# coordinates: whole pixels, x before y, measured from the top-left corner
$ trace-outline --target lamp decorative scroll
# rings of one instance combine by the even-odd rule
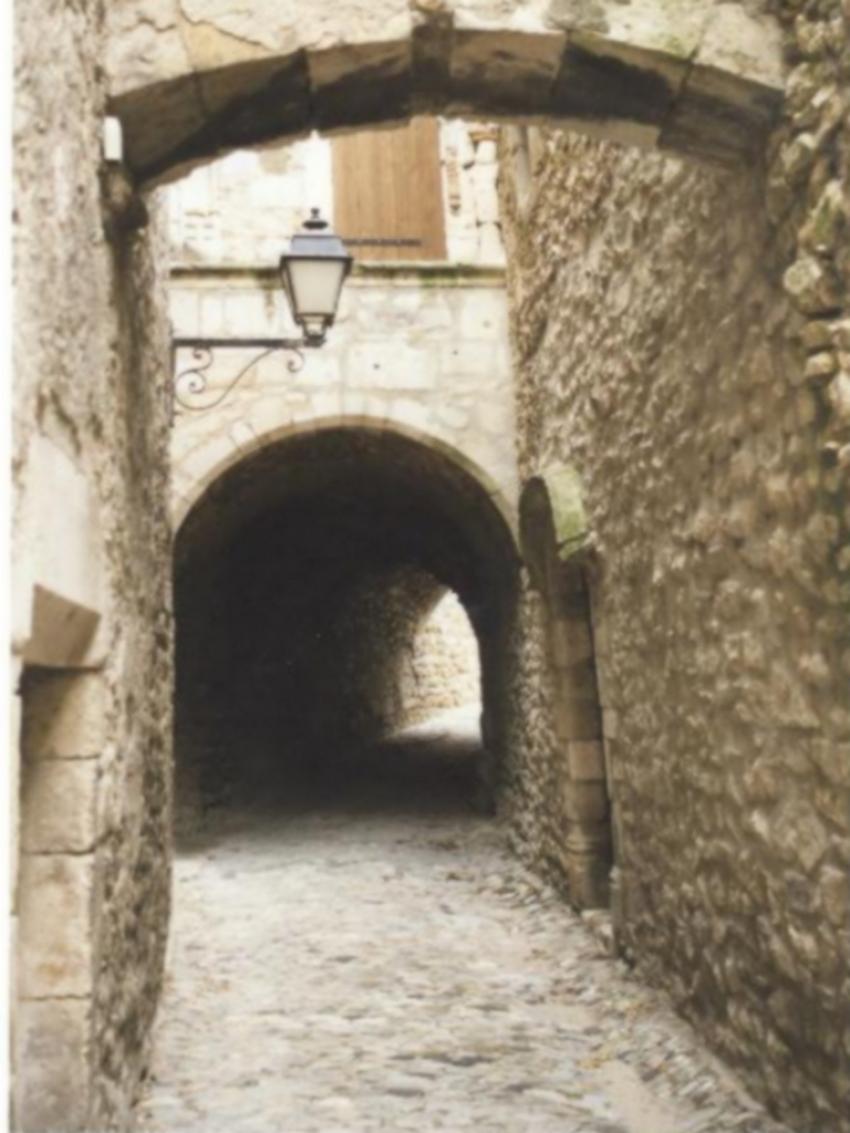
[[[174,381],[174,397],[180,409],[190,411],[204,411],[215,408],[223,402],[249,372],[264,359],[277,352],[286,352],[292,355],[285,364],[289,373],[296,373],[303,367],[305,359],[302,348],[305,344],[301,340],[271,339],[206,339],[174,338],[174,348],[191,348],[192,363],[176,374]],[[260,352],[254,355],[228,382],[222,391],[212,400],[197,402],[192,399],[204,393],[208,387],[208,372],[215,358],[215,348],[240,349],[259,348]]]

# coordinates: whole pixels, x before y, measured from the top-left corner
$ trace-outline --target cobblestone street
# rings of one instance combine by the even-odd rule
[[[470,760],[475,740],[421,727],[363,759],[341,787],[304,789],[284,811],[237,805],[216,809],[184,845],[177,861],[169,979],[156,1030],[152,1071],[137,1117],[139,1129],[159,1133],[273,1133],[354,1133],[376,1131],[482,1130],[488,1133],[778,1133],[779,1129],[703,1051],[687,1026],[609,957],[581,920],[537,882],[506,852],[498,825],[475,814]]]

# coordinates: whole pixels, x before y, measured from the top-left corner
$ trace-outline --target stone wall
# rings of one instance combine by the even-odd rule
[[[380,738],[441,712],[480,701],[480,683],[477,640],[459,599],[423,570],[409,566],[368,577],[357,584],[335,622],[317,660],[316,686],[324,691],[317,698],[323,706],[324,721],[335,738],[348,735],[359,742]]]
[[[36,0],[16,7],[18,89],[15,111],[14,538],[13,671],[21,679],[13,704],[21,729],[20,815],[13,826],[22,851],[13,895],[17,941],[13,995],[13,1106],[15,1127],[31,1130],[91,1130],[122,1124],[145,1060],[147,1034],[158,996],[167,920],[171,638],[169,584],[167,334],[158,270],[162,230],[156,219],[144,230],[145,209],[116,170],[105,167],[101,152],[104,104],[102,4],[87,1],[62,6]]]
[[[590,535],[588,572],[615,850],[614,911],[619,945],[650,977],[663,983],[704,1035],[785,1118],[805,1129],[845,1130],[850,1028],[847,1005],[850,725],[848,700],[848,514],[850,351],[848,347],[848,30],[834,5],[786,4],[783,11],[790,71],[786,117],[768,149],[766,166],[723,174],[550,131],[505,137],[502,194],[518,387],[518,442],[523,480],[570,462],[581,475]],[[514,810],[526,853],[539,859],[570,833],[559,803],[566,760],[557,740],[541,601],[530,588],[519,618],[513,716],[528,720],[515,754]]]
[[[403,670],[406,674],[402,715],[405,724],[420,722],[439,712],[479,704],[481,697],[478,643],[466,613],[456,595],[448,592],[441,595],[434,606],[420,622],[408,647]]]

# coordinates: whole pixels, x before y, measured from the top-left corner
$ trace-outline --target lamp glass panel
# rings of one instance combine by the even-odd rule
[[[308,259],[290,259],[288,269],[295,317],[299,318],[305,315],[322,315],[332,320],[335,315],[345,271],[345,262],[327,258]]]

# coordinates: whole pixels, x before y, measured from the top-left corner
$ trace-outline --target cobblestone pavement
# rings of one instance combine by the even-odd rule
[[[177,859],[170,974],[157,1028],[152,1069],[137,1115],[139,1130],[161,1133],[347,1133],[424,1131],[518,1133],[782,1133],[715,1062],[658,996],[632,980],[624,966],[608,957],[583,922],[506,853],[498,826],[473,812],[467,761],[470,744],[423,728],[370,755],[344,789],[308,792],[286,809],[234,807],[208,819]]]

